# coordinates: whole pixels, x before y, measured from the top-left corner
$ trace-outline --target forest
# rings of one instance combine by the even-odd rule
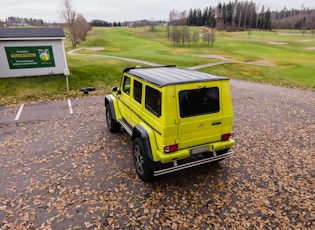
[[[172,25],[176,24],[180,25],[197,26],[205,26],[213,28],[222,29],[229,31],[237,30],[260,29],[266,30],[279,29],[315,30],[315,9],[304,8],[300,10],[296,9],[289,9],[285,8],[280,11],[270,11],[270,7],[262,6],[260,9],[253,1],[243,1],[239,2],[237,1],[226,3],[220,3],[215,7],[207,7],[203,9],[191,9],[188,11],[179,12],[172,10],[169,15],[169,21]]]
[[[46,23],[41,19],[28,18],[18,17],[17,17],[12,16],[7,18],[3,21],[0,20],[0,27],[20,26],[44,26],[48,24]]]

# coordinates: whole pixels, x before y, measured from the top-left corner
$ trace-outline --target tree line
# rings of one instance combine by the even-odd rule
[[[270,11],[270,7],[266,8],[264,5],[260,8],[252,1],[240,1],[235,0],[234,2],[231,1],[227,3],[220,3],[215,7],[210,6],[203,9],[190,9],[189,11],[179,12],[172,10],[169,14],[169,23],[172,25],[177,24],[177,25],[200,26],[206,26],[212,28],[216,28],[219,30],[223,29],[228,31],[239,30],[261,29],[265,30],[278,29],[296,29],[315,30],[315,9],[303,8],[301,10],[295,9],[288,10],[290,9],[285,8],[279,12],[277,11]]]
[[[122,23],[120,22],[108,22],[104,20],[100,20],[97,19],[93,20],[89,23],[93,26],[102,27],[115,27],[122,26]]]
[[[12,17],[7,17],[2,23],[0,20],[0,25],[1,23],[3,27],[4,25],[8,27],[13,26],[43,26],[47,25],[42,19],[26,18],[20,17],[16,17],[10,16]]]
[[[166,24],[166,21],[160,20],[156,21],[152,20],[137,20],[133,21],[115,22],[110,22],[103,20],[94,19],[89,23],[93,26],[108,27],[130,26],[133,27],[153,26],[152,25],[156,26],[158,25],[162,25]]]
[[[247,1],[240,2],[236,1],[234,2],[224,3],[220,3],[215,7],[207,7],[203,10],[199,9],[190,9],[187,17],[186,22],[188,26],[205,26],[213,28],[229,30],[243,29],[254,28],[258,29],[271,30],[271,12],[269,8],[266,10],[264,6],[262,8],[260,12],[257,12],[257,8],[255,3]]]
[[[305,8],[300,10],[294,9],[289,10],[285,8],[279,12],[272,12],[271,17],[272,24],[272,28],[277,29],[290,29],[307,30],[311,30],[314,35],[315,25],[315,9],[308,9],[310,8],[305,9]]]

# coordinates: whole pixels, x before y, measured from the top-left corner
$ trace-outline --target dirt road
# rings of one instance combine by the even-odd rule
[[[138,179],[133,166],[131,151],[132,145],[127,134],[123,133],[116,135],[109,133],[105,123],[103,97],[88,97],[80,99],[71,99],[71,114],[67,100],[25,105],[16,121],[19,106],[0,106],[0,229],[243,229],[315,229],[315,221],[314,185],[315,179],[315,93],[311,92],[231,80],[233,103],[235,114],[234,137],[237,143],[233,150],[236,154],[218,164],[210,164],[158,177],[153,183],[147,184]]]

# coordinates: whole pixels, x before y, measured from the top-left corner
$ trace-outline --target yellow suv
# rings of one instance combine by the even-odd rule
[[[106,119],[109,130],[114,133],[123,129],[130,135],[133,142],[133,157],[137,175],[146,182],[156,176],[214,161],[219,161],[234,154],[228,150],[236,143],[231,137],[233,120],[233,111],[230,90],[229,79],[191,70],[178,68],[174,66],[146,67],[124,69],[120,86],[113,88],[113,93],[105,97]]]

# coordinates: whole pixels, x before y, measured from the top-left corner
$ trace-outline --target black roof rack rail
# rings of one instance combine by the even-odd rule
[[[156,66],[142,67],[143,66],[129,67],[124,69],[123,72],[128,72],[129,70],[143,68],[143,69],[154,68],[169,67],[176,67],[176,65],[162,65],[160,66]]]

